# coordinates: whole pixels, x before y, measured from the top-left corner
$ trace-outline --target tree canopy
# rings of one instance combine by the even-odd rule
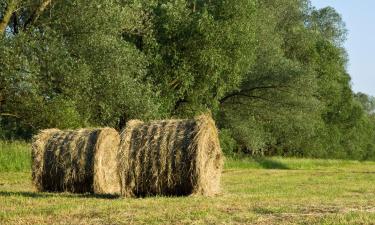
[[[226,153],[240,152],[255,155],[280,155],[334,158],[375,159],[375,97],[352,92],[350,76],[347,71],[348,57],[343,46],[347,32],[341,16],[331,7],[320,9],[313,8],[309,0],[244,0],[230,1],[208,0],[97,0],[87,1],[79,0],[63,1],[41,0],[0,0],[0,137],[4,139],[28,138],[40,129],[55,127],[63,129],[87,126],[110,126],[121,129],[128,120],[136,118],[145,120],[176,117],[190,117],[207,111],[211,111],[220,129],[221,144]]]

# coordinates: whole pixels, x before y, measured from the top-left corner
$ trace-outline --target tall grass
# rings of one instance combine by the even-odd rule
[[[4,141],[0,141],[0,171],[3,172],[23,172],[30,171],[31,165],[31,151],[30,144],[25,142],[20,141],[8,142]]]

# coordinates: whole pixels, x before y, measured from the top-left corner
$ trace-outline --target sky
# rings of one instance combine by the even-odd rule
[[[349,60],[348,71],[352,78],[352,86],[355,92],[363,92],[375,96],[375,0],[311,0],[313,6],[320,8],[328,6],[332,6],[336,11],[340,13],[345,23],[349,33],[345,45],[345,47],[349,55]]]

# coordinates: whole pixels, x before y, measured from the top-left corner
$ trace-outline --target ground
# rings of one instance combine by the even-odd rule
[[[135,199],[118,198],[109,196],[79,195],[65,193],[57,194],[35,192],[31,182],[29,146],[24,144],[0,144],[0,224],[375,224],[375,162],[369,162],[280,158],[246,159],[239,159],[227,158],[222,178],[222,194],[216,197],[154,197]]]

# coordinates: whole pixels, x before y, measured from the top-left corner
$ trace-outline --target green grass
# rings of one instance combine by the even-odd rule
[[[339,171],[348,169],[361,170],[366,170],[370,166],[375,164],[375,162],[348,160],[310,159],[292,158],[272,157],[262,158],[239,157],[235,158],[227,158],[225,165],[225,169],[270,169],[293,170],[322,170],[326,169]]]
[[[31,184],[31,176],[28,163],[29,153],[28,146],[14,147],[24,162],[16,157],[8,157],[9,149],[1,148],[0,197],[0,224],[179,224],[375,224],[375,162],[367,162],[332,160],[321,160],[282,158],[244,159],[227,159],[222,179],[222,194],[214,198],[200,197],[158,197],[134,199],[112,198],[105,196],[44,193],[36,193]],[[3,165],[4,162],[12,166]]]
[[[0,141],[0,171],[5,172],[25,172],[30,170],[31,166],[31,149],[30,144],[28,144],[24,142],[8,142]]]

